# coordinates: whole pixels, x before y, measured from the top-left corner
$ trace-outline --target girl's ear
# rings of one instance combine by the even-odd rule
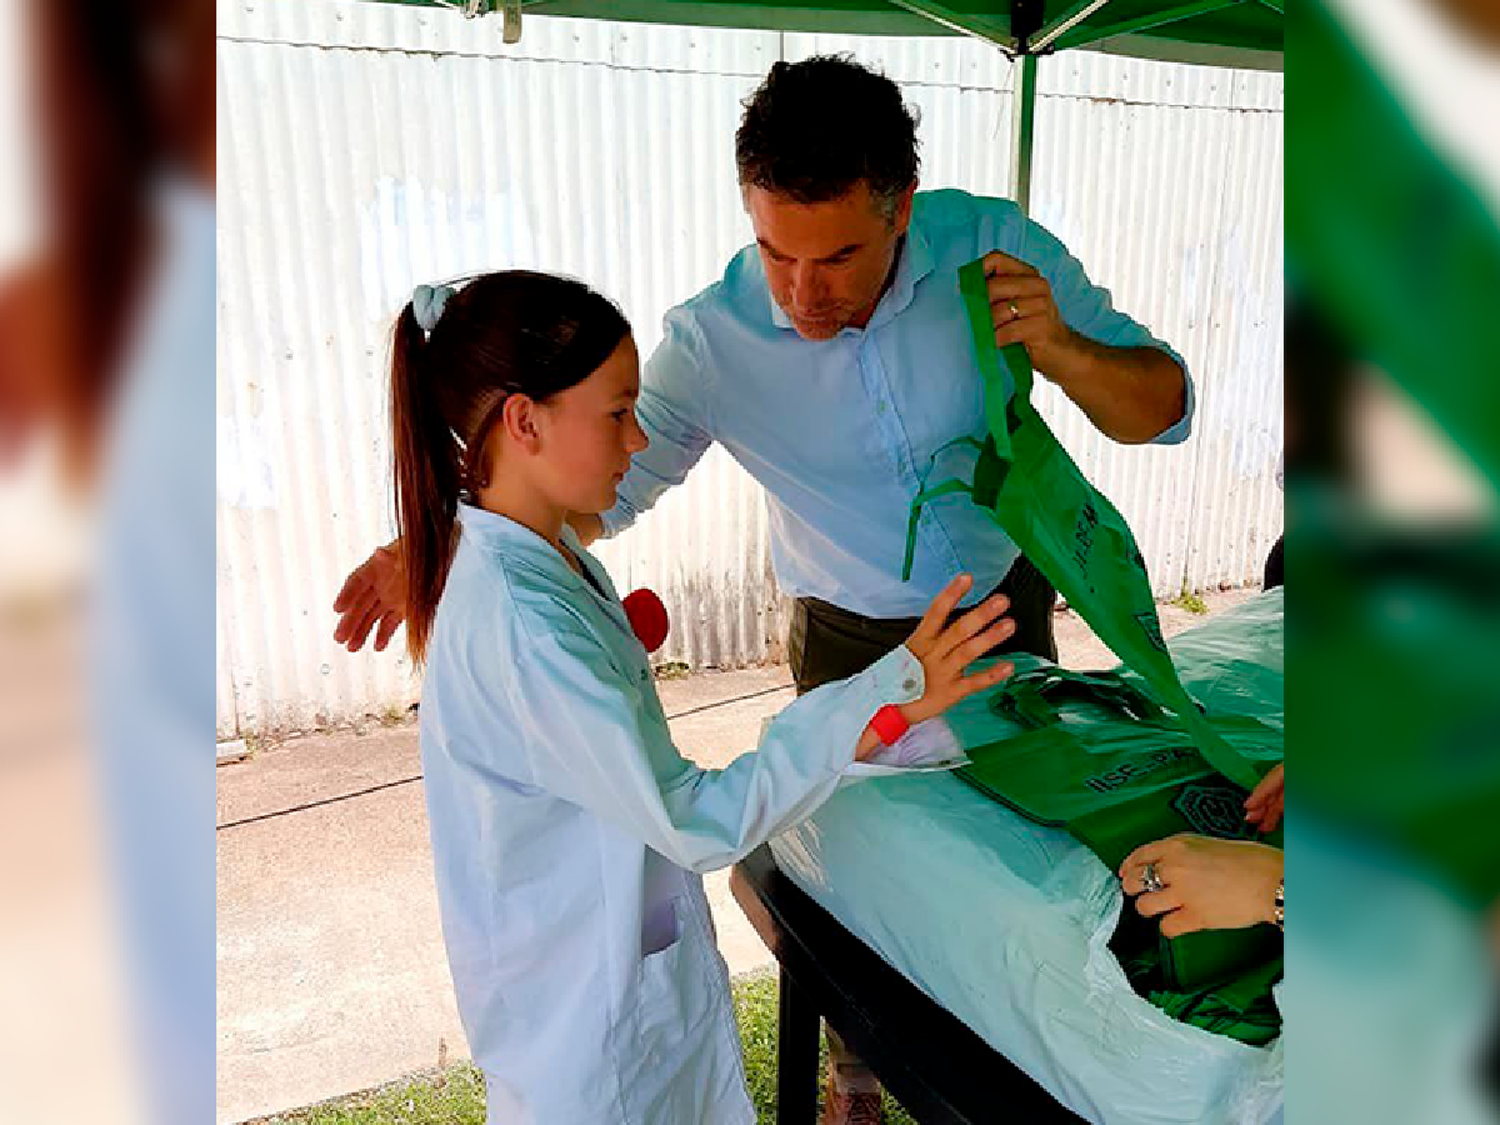
[[[536,454],[540,448],[539,405],[525,394],[513,393],[507,399],[502,409],[501,424],[497,429],[503,429],[509,439],[528,454]]]

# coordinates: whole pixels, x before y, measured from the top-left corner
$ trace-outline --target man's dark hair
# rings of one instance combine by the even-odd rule
[[[896,197],[916,183],[919,165],[916,112],[907,108],[898,86],[890,79],[854,61],[850,55],[818,55],[796,63],[778,62],[748,100],[736,138],[736,156],[740,185],[757,187],[802,203],[818,203],[840,198],[862,180],[882,207],[893,209]]]

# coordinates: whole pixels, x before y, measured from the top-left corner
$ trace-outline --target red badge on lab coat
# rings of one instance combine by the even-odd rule
[[[623,607],[633,631],[647,652],[654,652],[662,646],[669,634],[669,621],[666,609],[660,598],[651,589],[643,588],[635,591],[623,599]]]

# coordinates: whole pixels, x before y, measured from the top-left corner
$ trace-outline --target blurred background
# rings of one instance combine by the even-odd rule
[[[1287,425],[1288,725],[1295,749],[1288,824],[1293,890],[1307,910],[1288,931],[1289,979],[1300,985],[1289,1020],[1288,1105],[1309,1120],[1456,1121],[1495,1119],[1497,900],[1500,888],[1500,588],[1500,340],[1493,329],[1500,298],[1500,132],[1500,8],[1491,4],[1375,0],[1301,7],[1289,15],[1288,219]]]
[[[204,1122],[212,1119],[214,994],[213,679],[214,10],[207,0],[140,0],[85,6],[6,0],[0,4],[0,841],[0,989],[6,997],[0,1022],[0,1119],[21,1122]]]

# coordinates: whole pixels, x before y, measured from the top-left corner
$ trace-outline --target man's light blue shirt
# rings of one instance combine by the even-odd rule
[[[900,581],[910,507],[933,455],[959,437],[984,437],[983,395],[957,279],[959,267],[996,248],[1033,266],[1049,281],[1060,313],[1070,328],[1103,345],[1159,347],[1183,367],[1186,383],[1184,416],[1153,441],[1179,443],[1189,434],[1194,402],[1192,382],[1178,354],[1112,305],[1108,291],[1094,285],[1063,245],[1010,201],[949,190],[918,194],[895,276],[864,330],[847,328],[827,342],[802,339],[770,295],[758,250],[751,245],[734,257],[721,280],[665,316],[665,336],[645,367],[637,413],[651,447],[637,455],[604,521],[605,535],[617,535],[685,475],[716,440],[766,489],[774,570],[785,594],[820,599],[872,618],[917,617],[952,577],[966,571],[976,578],[970,604],[999,586],[1020,552],[986,513],[961,495],[946,497],[923,508],[911,581]],[[929,480],[972,479],[973,451],[949,450],[939,458]]]

